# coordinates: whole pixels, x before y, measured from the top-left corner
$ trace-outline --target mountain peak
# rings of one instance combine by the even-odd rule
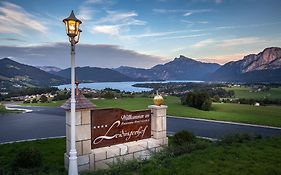
[[[179,62],[180,60],[187,61],[196,61],[192,59],[184,56],[185,55],[180,55],[180,56],[175,58],[174,61],[178,60]]]
[[[267,47],[269,48],[265,48],[262,52],[271,51],[276,51],[281,50],[281,48],[279,47]]]
[[[65,79],[48,73],[41,70],[35,67],[19,63],[9,58],[2,58],[4,59],[0,59],[0,76],[9,79],[9,82],[6,81],[2,83],[7,87],[12,89],[11,83],[20,85],[24,87],[26,87],[30,85],[35,86],[51,86],[66,83]]]
[[[281,82],[281,48],[275,47],[269,47],[271,48],[266,48],[261,52],[257,54],[250,54],[246,56],[240,60],[227,63],[224,65],[214,73],[211,76],[210,80],[225,81],[238,82]]]
[[[243,61],[242,66],[242,72],[244,73],[253,71],[258,70],[274,69],[281,68],[281,48],[277,47],[269,47],[271,48],[266,48],[261,52],[257,54],[251,54],[244,57],[242,61]]]
[[[16,62],[11,59],[7,57],[0,59],[2,61],[8,62],[6,61],[12,62]]]

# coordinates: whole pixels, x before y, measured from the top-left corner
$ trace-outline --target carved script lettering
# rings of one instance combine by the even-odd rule
[[[121,123],[121,122],[119,119],[117,122],[116,120],[106,132],[105,135],[97,137],[98,138],[94,139],[93,144],[98,144],[104,140],[108,140],[116,138],[125,137],[125,140],[128,141],[133,136],[137,137],[136,138],[141,136],[142,137],[143,137],[148,126],[147,125],[144,127],[141,126],[137,129],[139,130],[125,131],[122,129],[120,133],[117,133],[111,136],[108,135],[110,131],[111,131],[113,127],[119,127]]]
[[[150,138],[151,136],[151,110],[126,111],[126,110],[115,108],[111,108],[109,109],[96,109],[91,111],[91,148],[93,149],[108,146],[129,142]]]

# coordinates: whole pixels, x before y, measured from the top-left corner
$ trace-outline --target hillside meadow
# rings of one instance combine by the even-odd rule
[[[150,160],[142,162],[138,161],[124,162],[117,164],[110,169],[105,171],[89,172],[81,173],[84,175],[99,175],[103,174],[112,175],[116,174],[139,175],[167,175],[172,174],[183,175],[187,174],[194,175],[212,175],[223,174],[242,175],[240,174],[250,175],[254,174],[259,175],[276,175],[281,173],[280,164],[281,166],[281,137],[269,138],[250,140],[230,140],[231,142],[220,143],[206,141],[198,139],[193,143],[189,145],[184,145],[183,150],[180,150],[176,147],[173,148],[171,144],[172,138],[169,139],[169,149],[153,156]],[[66,138],[60,138],[56,139],[51,139],[17,143],[0,145],[0,174],[45,174],[51,175],[68,174],[64,167],[65,139]],[[32,168],[16,170],[14,167],[14,163],[19,151],[29,148],[38,150],[42,156],[42,165],[37,168]],[[170,151],[176,152],[181,151],[182,153],[178,155],[170,154]]]
[[[178,97],[169,96],[165,98],[165,103],[168,107],[168,115],[195,118],[199,118],[215,120],[231,121],[236,122],[255,124],[272,126],[281,127],[281,106],[257,106],[240,104],[224,103],[213,103],[210,111],[204,111],[200,110],[190,107],[181,105],[180,100]],[[99,99],[91,100],[96,106],[98,108],[109,108],[113,107],[126,109],[129,110],[135,110],[146,109],[149,105],[153,104],[152,98],[138,97],[133,98],[106,99]],[[29,104],[27,105],[40,106],[51,106],[56,107],[62,105],[65,101],[56,101],[58,102],[44,103],[39,103]]]
[[[281,99],[281,87],[276,88],[272,88],[268,91],[262,92],[255,92],[249,87],[245,87],[241,86],[243,87],[237,87],[225,88],[225,90],[233,90],[235,93],[235,98],[239,98],[254,99],[266,99],[264,98],[273,99]]]

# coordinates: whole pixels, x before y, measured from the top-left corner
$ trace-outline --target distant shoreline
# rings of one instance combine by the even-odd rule
[[[185,82],[196,83],[204,83],[204,81],[192,80],[170,80],[168,81],[146,81],[140,82],[136,81],[126,82],[103,82],[87,83],[83,83],[79,84],[79,87],[82,88],[89,88],[98,90],[102,90],[106,88],[118,89],[122,91],[131,92],[135,92],[150,91],[154,89],[150,88],[140,87],[133,86],[136,84],[140,84],[157,83],[168,83],[172,82],[179,83]],[[65,88],[69,89],[71,86],[70,84],[67,84],[63,85],[55,86],[58,87],[59,89],[63,89]]]

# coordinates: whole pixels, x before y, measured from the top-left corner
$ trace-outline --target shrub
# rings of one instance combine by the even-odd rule
[[[37,103],[38,102],[36,98],[32,99],[31,103]]]
[[[202,92],[189,92],[189,93],[180,99],[182,100],[181,102],[184,106],[185,104],[191,107],[194,107],[201,110],[206,110],[204,111],[210,110],[212,102],[210,96],[209,97],[208,93]]]
[[[65,91],[60,92],[56,95],[54,96],[53,101],[65,100],[70,98],[71,95],[70,92],[66,91],[68,90],[63,90]]]
[[[212,101],[210,100],[205,100],[202,105],[201,108],[201,109],[205,111],[209,111],[211,107],[212,103]]]
[[[102,98],[108,99],[112,99],[116,96],[115,95],[114,93],[109,91],[110,92],[104,92],[106,93],[102,94]]]
[[[242,133],[238,133],[236,134],[232,134],[222,137],[220,141],[218,143],[222,145],[230,145],[236,143],[242,143],[246,141],[259,139],[262,138],[261,135],[252,134]]]
[[[184,131],[177,132],[174,136],[174,142],[176,145],[180,145],[189,144],[193,142],[194,142],[195,138],[195,136],[190,132],[183,130]]]
[[[48,100],[47,96],[43,95],[41,95],[40,100],[40,102],[44,103],[48,101]]]
[[[212,102],[220,102],[220,97],[217,95],[215,95],[212,100],[214,101]]]
[[[33,148],[27,148],[20,150],[16,155],[13,164],[15,168],[32,168],[41,167],[42,165],[42,156],[41,152],[37,149]]]
[[[0,109],[5,109],[5,107],[1,102],[0,105]]]

